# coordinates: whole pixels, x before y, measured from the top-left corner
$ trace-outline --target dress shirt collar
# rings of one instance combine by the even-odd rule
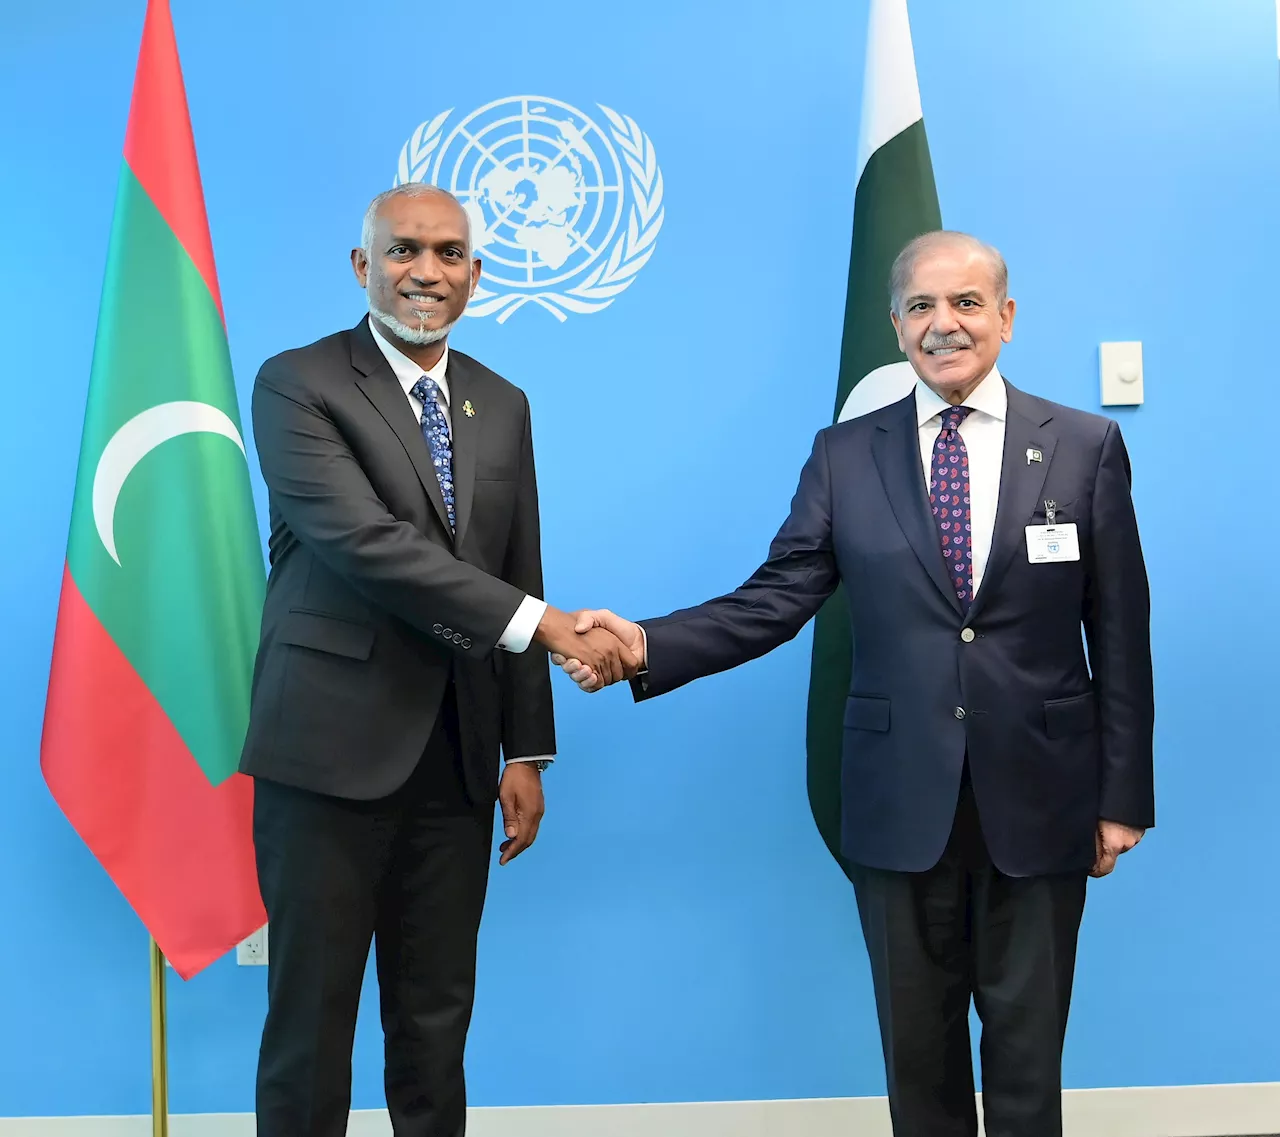
[[[983,413],[998,421],[1005,422],[1008,402],[1006,386],[997,366],[993,366],[991,370],[963,404],[975,411]],[[950,405],[921,380],[917,380],[915,395],[917,425],[922,426],[931,419],[939,418]]]
[[[449,400],[449,389],[446,377],[449,354],[447,343],[439,361],[429,371],[424,371],[421,367],[391,344],[381,333],[374,319],[370,315],[369,324],[375,342],[390,365],[406,395],[410,395],[414,386],[425,375],[436,382],[447,406]]]

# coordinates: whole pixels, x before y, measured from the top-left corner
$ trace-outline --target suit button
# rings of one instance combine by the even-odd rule
[[[469,649],[471,646],[471,640],[468,638],[463,638],[461,641],[461,646],[465,649]]]
[[[966,712],[964,708],[960,707],[956,707],[953,712],[956,719],[958,720],[962,720],[966,718]]]
[[[433,627],[433,633],[439,634],[443,631],[442,625],[437,623]]]
[[[446,627],[441,634],[447,639],[452,637],[452,629]]]
[[[971,643],[976,639],[976,634],[972,628],[965,627],[961,632],[960,635],[961,640],[965,643]]]
[[[453,642],[456,644],[461,644],[463,640],[463,636],[459,633],[455,633],[452,638]]]

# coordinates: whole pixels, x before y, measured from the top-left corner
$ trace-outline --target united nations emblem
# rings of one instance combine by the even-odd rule
[[[395,185],[422,180],[448,189],[460,199],[470,218],[474,251],[484,259],[481,281],[465,313],[471,316],[496,316],[500,324],[526,304],[537,304],[563,322],[569,313],[586,314],[601,311],[630,286],[653,253],[664,218],[662,177],[650,138],[630,119],[600,104],[607,130],[581,110],[555,99],[519,95],[489,103],[448,126],[453,108],[419,125],[401,149]]]

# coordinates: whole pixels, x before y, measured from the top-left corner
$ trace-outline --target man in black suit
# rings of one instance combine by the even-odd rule
[[[842,581],[847,595],[853,643],[852,679],[844,717],[842,847],[849,863],[872,967],[896,1137],[973,1137],[978,1132],[967,1019],[971,999],[982,1020],[983,1102],[987,1137],[1051,1137],[1061,1133],[1061,1059],[1087,875],[1105,876],[1153,823],[1153,699],[1147,579],[1131,497],[1129,460],[1116,423],[1023,393],[1001,378],[995,359],[1012,334],[1014,308],[1001,255],[966,234],[925,234],[906,247],[893,267],[891,319],[919,381],[906,400],[820,432],[769,558],[739,590],[639,626],[605,611],[584,613],[580,625],[612,629],[648,666],[632,683],[637,699],[650,698],[760,656],[795,636]],[[605,683],[589,666],[553,655],[589,691]]]
[[[528,403],[521,390],[446,343],[479,278],[480,261],[471,255],[468,216],[451,194],[412,183],[379,195],[370,206],[352,263],[371,313],[354,328],[267,360],[258,374],[253,395],[253,432],[270,499],[270,570],[242,771],[255,776],[255,839],[260,884],[271,927],[270,997],[257,1074],[257,1118],[260,1137],[334,1137],[345,1132],[350,1103],[351,1051],[364,966],[374,940],[386,1048],[386,1096],[397,1137],[459,1137],[465,1130],[464,1045],[473,1002],[477,934],[486,888],[496,797],[504,819],[503,865],[533,843],[543,811],[541,774],[555,750],[551,688],[545,649],[586,653],[615,681],[635,662],[609,632],[578,636],[572,617],[543,603],[537,488]],[[499,789],[499,750],[507,762]]]

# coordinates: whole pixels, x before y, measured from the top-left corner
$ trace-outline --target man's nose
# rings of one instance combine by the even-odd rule
[[[410,265],[410,274],[413,280],[419,284],[428,285],[438,281],[441,277],[440,260],[431,250],[422,250]]]
[[[934,308],[930,327],[932,331],[940,335],[948,335],[958,330],[960,326],[954,310],[948,304],[937,304]]]

